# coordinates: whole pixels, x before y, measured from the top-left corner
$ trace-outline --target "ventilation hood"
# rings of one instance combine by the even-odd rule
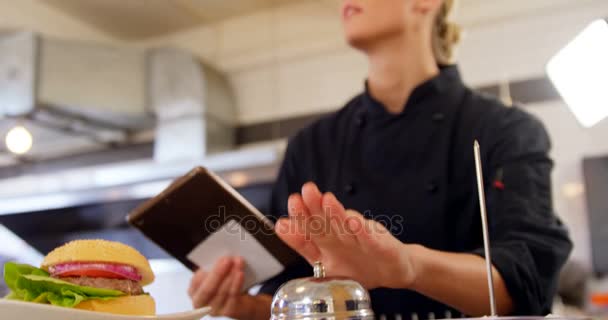
[[[65,116],[69,115],[105,124],[109,127],[139,129],[153,126],[153,113],[146,100],[146,55],[145,51],[127,47],[116,47],[46,38],[29,32],[19,32],[0,36],[0,93],[0,117],[25,117],[41,112]]]
[[[140,160],[72,169],[42,174],[28,174],[0,180],[0,214],[13,214],[116,201],[149,198],[159,192],[172,180],[186,173],[194,166],[201,165],[219,173],[235,185],[273,181],[283,150],[282,143],[239,149],[234,146],[236,119],[234,95],[225,76],[199,61],[189,53],[171,48],[143,49],[126,46],[118,47],[48,38],[27,32],[0,34],[0,122],[20,121],[34,128],[43,124],[51,131],[58,128],[76,137],[86,134],[94,136],[92,140],[103,148],[118,144],[128,147],[134,140],[149,139],[154,145],[153,157]],[[30,156],[36,161],[44,161],[45,154],[69,144],[60,142],[42,152],[34,150]]]
[[[130,46],[111,46],[92,43],[54,39],[28,32],[0,34],[0,120],[9,121],[17,119],[34,128],[41,127],[70,134],[74,137],[85,136],[102,147],[117,144],[127,145],[137,138],[141,132],[154,130],[155,150],[155,160],[162,161],[188,158],[200,159],[210,152],[229,150],[234,147],[234,130],[236,123],[234,96],[226,79],[221,73],[202,63],[189,53],[171,48],[143,49]],[[29,157],[44,159],[60,148],[43,148],[37,152],[35,147]],[[78,145],[73,152],[86,148]]]

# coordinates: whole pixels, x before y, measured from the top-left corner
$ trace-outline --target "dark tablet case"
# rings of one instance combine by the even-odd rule
[[[196,167],[183,177],[177,179],[166,189],[155,197],[145,202],[132,211],[127,217],[127,221],[142,232],[147,237],[192,270],[196,270],[197,266],[186,257],[196,246],[231,219],[240,221],[242,227],[253,235],[260,244],[264,247],[285,267],[290,265],[296,261],[298,254],[286,245],[274,232],[270,221],[224,181],[211,172],[202,167]]]

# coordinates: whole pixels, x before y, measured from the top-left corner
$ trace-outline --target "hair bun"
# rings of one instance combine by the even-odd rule
[[[462,31],[460,26],[457,24],[451,22],[447,22],[446,25],[446,29],[445,40],[450,43],[454,45],[459,43],[461,39],[461,35]]]
[[[453,58],[455,47],[459,42],[461,38],[461,28],[457,24],[450,22],[448,18],[454,6],[454,0],[445,0],[436,18],[432,42],[434,54],[438,64],[443,65],[448,65],[453,63]]]

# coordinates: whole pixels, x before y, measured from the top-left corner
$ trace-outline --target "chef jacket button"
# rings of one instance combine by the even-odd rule
[[[365,118],[363,114],[358,114],[356,117],[355,122],[356,126],[360,128],[364,127],[365,125]]]
[[[435,193],[437,192],[439,188],[437,184],[434,182],[429,182],[426,187],[427,192],[431,193]]]
[[[432,120],[436,122],[442,122],[445,118],[445,114],[440,112],[439,112],[432,114]]]
[[[345,185],[344,190],[347,194],[351,195],[355,194],[356,189],[353,183],[347,183],[349,184]]]

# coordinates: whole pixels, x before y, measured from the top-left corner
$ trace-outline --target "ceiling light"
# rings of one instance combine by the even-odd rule
[[[6,148],[11,152],[19,155],[27,153],[31,149],[33,142],[33,138],[31,134],[25,127],[21,126],[16,126],[10,129],[5,138]]]
[[[604,20],[597,20],[592,23],[551,59],[547,66],[547,74],[568,106],[582,125],[590,128],[608,116],[608,22]]]

